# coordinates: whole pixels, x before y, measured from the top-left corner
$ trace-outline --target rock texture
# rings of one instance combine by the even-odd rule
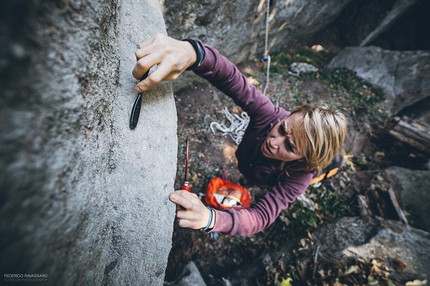
[[[306,40],[318,33],[323,33],[328,28],[332,35],[321,36],[330,38],[338,37],[344,46],[364,46],[368,45],[395,24],[419,0],[392,0],[338,1],[329,0],[317,1],[304,0],[294,1],[270,1],[269,8],[269,17],[267,17],[267,1],[236,1],[232,2],[220,1],[187,1],[159,0],[163,7],[168,34],[176,39],[187,38],[197,38],[219,49],[221,53],[236,63],[257,58],[264,54],[266,46],[266,24],[267,26],[267,48],[269,52],[276,52],[294,43]],[[189,87],[192,81],[201,83],[198,78],[190,74],[182,76],[180,80],[174,83],[174,89],[178,90]]]
[[[136,80],[130,75],[135,61],[134,51],[142,40],[157,32],[166,33],[162,14],[158,2],[150,0],[144,1],[89,0],[75,1],[39,1],[7,0],[0,3],[0,83],[0,193],[1,273],[47,274],[46,285],[162,285],[171,243],[175,206],[168,201],[168,195],[173,189],[176,166],[177,141],[176,136],[176,113],[170,85],[163,85],[144,95],[140,120],[136,129],[131,131],[128,126],[129,115],[136,95],[133,89]]]
[[[406,267],[403,274],[413,278],[412,280],[418,279],[422,280],[430,278],[430,271],[428,267],[430,263],[430,256],[424,255],[430,247],[430,237],[429,233],[416,229],[395,221],[367,217],[363,218],[355,218],[343,218],[323,226],[317,230],[312,234],[314,239],[315,245],[320,245],[320,251],[338,259],[344,256],[351,257],[360,257],[367,260],[375,259],[381,259],[386,261],[398,259],[404,263]]]
[[[397,281],[428,281],[430,274],[428,267],[430,261],[430,257],[426,255],[430,246],[430,237],[429,233],[408,226],[398,222],[380,218],[362,217],[345,217],[322,225],[311,234],[312,242],[303,247],[302,252],[310,254],[307,256],[298,251],[293,252],[294,247],[298,244],[298,240],[294,239],[264,254],[258,259],[247,264],[226,276],[232,285],[252,285],[255,278],[263,276],[270,265],[275,268],[281,265],[295,265],[298,270],[302,265],[304,273],[313,273],[315,265],[315,253],[318,252],[319,261],[317,265],[331,263],[340,267],[346,267],[348,258],[355,259],[359,258],[369,262],[373,260],[384,261],[389,264],[396,260],[404,263],[404,269],[390,271],[390,277]],[[305,237],[300,241],[306,241]]]
[[[391,116],[416,103],[427,100],[430,89],[430,52],[426,51],[408,51],[404,52],[383,50],[377,47],[349,47],[344,49],[335,56],[329,64],[329,68],[335,68],[344,67],[356,72],[358,76],[368,80],[372,83],[382,87],[387,97],[387,110]]]
[[[267,1],[202,1],[197,0],[183,1],[165,0],[163,4],[168,35],[178,39],[187,38],[196,38],[219,49],[221,53],[236,63],[262,56],[265,52],[267,11]],[[296,41],[310,36],[322,29],[334,20],[342,10],[351,0],[343,1],[330,0],[316,1],[307,0],[293,1],[276,1],[270,1],[268,29],[268,40],[267,47],[270,52],[279,50],[283,47]],[[190,73],[182,76],[180,80],[174,83],[175,91],[189,86],[191,81],[200,81]]]
[[[395,184],[395,188],[402,206],[415,222],[415,224],[420,226],[424,230],[428,232],[430,231],[430,192],[429,194],[430,186],[430,170],[412,170],[395,166],[386,169],[385,172],[388,176]]]
[[[201,39],[206,43],[217,47],[221,53],[236,62],[254,58],[256,54],[265,52],[265,48],[267,1],[236,1],[232,2],[220,1],[181,1],[165,0],[164,5],[165,9],[164,13],[168,34],[176,38],[192,37]],[[314,33],[330,23],[351,0],[341,2],[333,0],[315,1],[306,0],[294,1],[277,1],[270,1],[268,35],[269,39],[268,48],[271,52],[298,39],[302,39]]]
[[[343,40],[349,46],[367,46],[380,35],[388,29],[399,20],[399,18],[411,8],[418,0],[398,0],[394,1],[378,0],[363,0],[359,1],[353,1],[347,6],[339,17],[335,20],[335,24]]]
[[[206,284],[201,276],[199,271],[197,267],[194,262],[190,261],[184,268],[183,272],[180,277],[179,281],[176,281],[175,284],[179,286],[186,286],[191,285],[206,286]]]

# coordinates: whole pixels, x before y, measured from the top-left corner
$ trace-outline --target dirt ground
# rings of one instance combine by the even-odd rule
[[[293,204],[281,214],[272,226],[260,233],[245,237],[234,237],[222,235],[212,238],[204,232],[179,228],[176,224],[173,239],[173,244],[169,259],[165,280],[174,281],[180,274],[187,263],[193,260],[208,285],[224,285],[223,277],[245,263],[251,261],[269,249],[280,245],[296,237],[305,236],[310,231],[326,221],[343,216],[360,215],[359,207],[355,198],[357,193],[368,187],[365,182],[377,182],[374,189],[383,189],[384,180],[377,180],[380,170],[394,164],[393,160],[402,161],[405,166],[417,166],[417,162],[402,159],[410,153],[403,145],[394,143],[387,136],[375,136],[381,129],[385,121],[378,122],[373,117],[358,113],[363,109],[360,102],[351,102],[351,97],[347,97],[344,90],[337,89],[326,81],[321,81],[316,74],[309,77],[286,76],[274,73],[269,84],[268,95],[275,103],[288,108],[312,101],[323,101],[336,105],[344,111],[350,119],[350,125],[367,135],[372,143],[368,155],[353,156],[346,153],[348,160],[341,172],[318,188],[309,187],[308,194],[325,208],[315,213],[309,213],[298,203]],[[179,189],[184,179],[185,157],[185,147],[186,137],[190,142],[191,150],[189,176],[192,192],[202,196],[208,183],[212,177],[218,175],[220,169],[226,170],[230,180],[245,185],[255,199],[263,192],[259,188],[246,184],[236,167],[237,163],[234,154],[237,145],[230,137],[222,137],[220,133],[213,134],[209,127],[211,122],[216,122],[229,124],[222,112],[225,107],[232,113],[242,112],[230,99],[211,85],[206,84],[175,94],[178,117],[178,169],[175,188]],[[250,62],[240,66],[241,70],[262,89],[264,85],[264,71],[258,68],[258,63]],[[382,216],[396,219],[396,215],[384,198],[379,197],[379,201],[374,204],[373,208],[383,210]],[[255,281],[261,285],[273,285],[273,274],[267,273]],[[366,86],[360,90],[360,94],[373,94],[370,88]],[[326,201],[318,201],[322,193],[326,194]]]

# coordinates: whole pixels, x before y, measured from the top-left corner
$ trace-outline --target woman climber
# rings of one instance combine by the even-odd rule
[[[195,229],[204,229],[210,232],[219,232],[231,235],[249,235],[263,230],[273,223],[282,210],[286,209],[299,196],[306,190],[314,174],[329,164],[340,148],[345,138],[347,121],[342,113],[332,110],[324,104],[315,104],[303,105],[290,111],[277,107],[253,85],[249,84],[238,68],[215,49],[196,40],[177,40],[158,33],[142,43],[136,53],[137,62],[132,73],[137,80],[153,66],[157,65],[156,70],[134,87],[137,92],[145,92],[165,80],[174,80],[186,70],[190,70],[205,79],[235,101],[250,116],[250,123],[236,152],[239,170],[247,180],[261,187],[265,187],[269,190],[248,208],[220,210],[207,208],[195,194],[180,190],[174,191],[170,196],[171,201],[184,208],[177,211],[178,226]]]

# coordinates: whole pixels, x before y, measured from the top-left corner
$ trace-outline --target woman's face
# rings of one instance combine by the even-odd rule
[[[294,126],[296,121],[301,118],[301,114],[297,113],[292,114],[292,115],[276,124],[268,134],[266,138],[261,147],[261,151],[265,157],[285,162],[290,161],[298,160],[304,157],[303,155],[298,152],[295,146],[295,142],[292,133],[292,129]]]

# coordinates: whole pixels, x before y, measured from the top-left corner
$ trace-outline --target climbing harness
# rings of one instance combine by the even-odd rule
[[[240,116],[236,114],[231,114],[225,106],[222,111],[222,112],[231,123],[229,127],[227,127],[223,124],[218,123],[213,121],[210,125],[211,131],[216,135],[217,130],[222,132],[222,136],[230,136],[234,140],[237,145],[239,145],[242,139],[246,129],[248,126],[250,119],[246,112],[241,112]]]

